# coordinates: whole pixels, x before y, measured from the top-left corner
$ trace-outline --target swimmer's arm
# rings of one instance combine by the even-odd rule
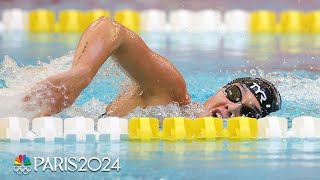
[[[101,17],[87,28],[81,38],[75,53],[74,59],[71,69],[65,72],[52,76],[41,82],[30,92],[22,99],[26,104],[26,111],[32,111],[36,109],[40,111],[33,117],[48,116],[59,112],[73,103],[80,94],[82,90],[88,86],[99,69],[112,54],[117,60],[117,62],[131,79],[138,85],[137,89],[132,96],[126,96],[111,103],[118,107],[127,107],[127,109],[114,110],[114,114],[124,115],[136,107],[168,103],[174,101],[183,104],[188,103],[188,99],[185,82],[178,70],[168,61],[164,58],[158,55],[149,49],[140,37],[120,24],[106,17]],[[41,107],[34,106],[35,103]]]
[[[150,50],[139,36],[125,27],[107,17],[102,17],[87,28],[80,41],[76,51],[72,68],[75,69],[82,69],[88,73],[90,78],[92,79],[104,63],[111,55],[116,58],[117,62],[131,79],[135,81],[139,85],[142,90],[154,95],[164,94],[168,95],[171,100],[182,104],[186,103],[187,92],[185,82],[178,70],[167,60],[159,55]]]

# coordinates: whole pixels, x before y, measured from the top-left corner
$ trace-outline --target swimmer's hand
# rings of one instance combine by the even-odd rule
[[[31,90],[27,92],[27,95],[23,97],[25,111],[36,111],[33,118],[44,116],[49,116],[53,114],[57,113],[61,111],[67,107],[71,106],[76,99],[84,88],[91,82],[91,78],[87,74],[86,70],[82,69],[72,69],[57,75],[52,76],[36,84]]]

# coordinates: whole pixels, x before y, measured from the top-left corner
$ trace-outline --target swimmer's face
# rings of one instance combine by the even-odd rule
[[[206,101],[204,105],[204,112],[197,115],[200,117],[207,117],[209,116],[225,118],[241,116],[252,116],[252,113],[246,113],[249,112],[253,112],[254,116],[261,113],[261,109],[260,105],[258,101],[249,89],[243,85],[238,83],[236,83],[224,88],[220,89],[217,93],[208,99]],[[230,91],[234,92],[238,92],[236,97],[239,96],[241,101],[233,103],[234,99],[230,98]]]

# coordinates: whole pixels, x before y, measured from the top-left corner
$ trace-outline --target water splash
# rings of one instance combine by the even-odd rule
[[[294,117],[305,115],[310,116],[319,117],[320,113],[319,111],[320,105],[320,78],[315,79],[311,79],[307,77],[303,77],[295,75],[289,74],[273,73],[269,73],[264,77],[274,83],[280,92],[283,104],[282,108],[283,109],[273,114],[284,117],[287,117],[291,119]]]
[[[89,117],[95,119],[97,119],[101,113],[105,111],[106,104],[102,102],[97,99],[94,98],[80,106],[75,104],[64,111],[65,112],[60,113],[62,117],[77,117],[82,116]]]
[[[8,56],[5,56],[4,59],[0,65],[0,79],[4,81],[6,88],[0,88],[0,117],[7,116],[14,116],[25,117],[29,118],[41,111],[40,108],[26,113],[22,100],[23,98],[30,89],[35,86],[36,83],[42,80],[51,75],[64,71],[68,68],[70,68],[71,63],[70,63],[73,57],[73,53],[54,60],[50,60],[50,63],[43,63],[39,66],[25,66],[19,67],[16,62]]]

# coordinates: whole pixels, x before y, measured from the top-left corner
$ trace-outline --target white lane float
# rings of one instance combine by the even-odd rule
[[[32,120],[32,130],[37,136],[37,138],[44,138],[46,142],[47,141],[53,141],[57,138],[63,138],[63,120],[59,118],[51,117],[40,117],[42,118],[37,118]]]
[[[64,120],[64,137],[67,141],[71,139],[71,140],[75,140],[73,138],[74,136],[76,141],[95,141],[96,139],[96,133],[94,130],[94,120],[90,118],[80,117],[74,117],[72,118],[68,118]]]
[[[2,17],[4,28],[5,30],[10,31],[24,31],[28,29],[29,16],[27,11],[20,9],[7,9],[2,12]]]
[[[140,13],[140,28],[141,32],[164,32],[166,29],[166,14],[164,11],[155,9],[148,9],[150,10],[145,10]]]
[[[97,129],[99,136],[99,140],[102,141],[107,141],[112,140],[110,141],[119,140],[125,138],[127,138],[128,132],[128,120],[116,117],[109,117],[105,118],[102,118],[98,120]]]
[[[199,11],[195,13],[193,19],[192,17],[194,30],[196,32],[221,32],[222,30],[223,25],[222,20],[222,15],[220,11],[216,10],[207,9],[205,10]]]
[[[269,116],[271,117],[260,118],[258,121],[258,138],[284,138],[286,137],[287,129],[287,119],[285,118],[279,117],[275,117]]]
[[[21,141],[19,140],[25,138],[26,138],[29,131],[29,120],[25,118],[13,117],[8,117],[6,118],[0,118],[0,140]]]
[[[242,10],[238,10],[234,9],[236,10],[230,10],[225,12],[224,15],[224,20],[225,28],[226,32],[249,32],[249,23],[250,19],[249,14],[247,11]]]
[[[307,116],[301,116],[303,117],[298,117],[293,119],[292,122],[292,137],[303,138],[319,138],[320,136],[320,130],[319,132],[320,126],[320,118],[318,118]]]
[[[177,9],[179,10],[174,10],[169,13],[169,19],[170,31],[173,32],[194,32],[194,18],[195,13],[192,11],[184,9]]]

